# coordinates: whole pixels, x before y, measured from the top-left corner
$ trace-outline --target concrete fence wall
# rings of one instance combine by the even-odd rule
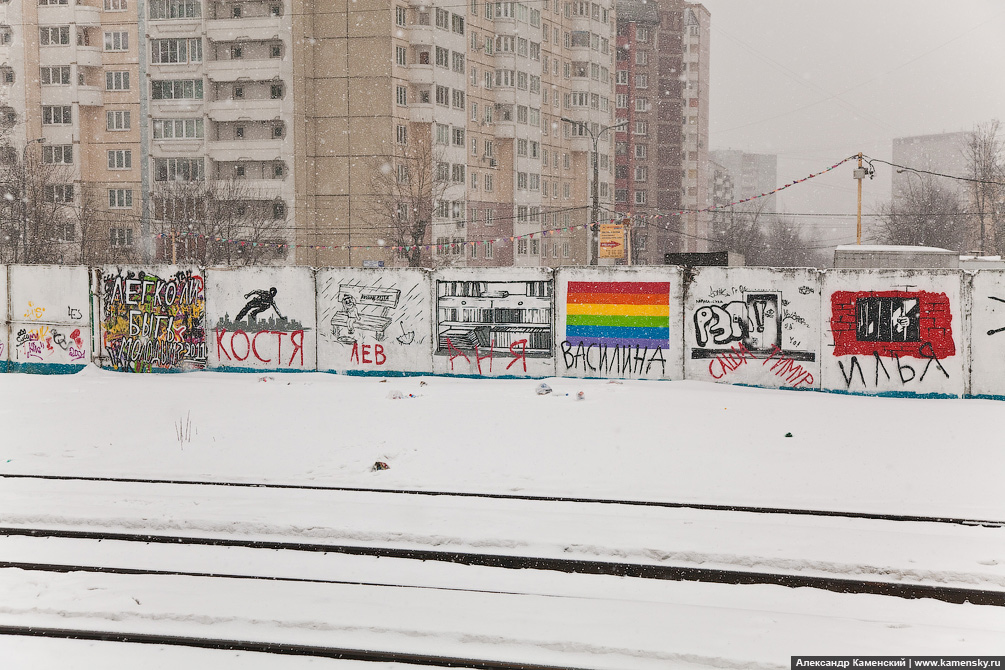
[[[73,373],[91,361],[107,369],[135,372],[173,372],[207,368],[223,371],[308,371],[382,375],[440,374],[489,377],[562,377],[706,381],[767,387],[878,395],[1005,398],[1005,271],[903,270],[844,270],[652,267],[445,269],[263,268],[0,266],[0,372]]]

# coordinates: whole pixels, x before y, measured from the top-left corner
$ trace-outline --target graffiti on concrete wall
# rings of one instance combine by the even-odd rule
[[[816,352],[804,348],[811,344],[803,341],[804,335],[812,330],[804,318],[794,310],[780,291],[748,291],[743,287],[713,290],[712,295],[693,312],[691,320],[696,346],[691,349],[691,359],[696,360],[707,359],[709,375],[719,381],[744,366],[759,365],[776,377],[785,385],[793,387],[812,386],[815,380],[813,373],[800,363],[816,361]],[[799,289],[802,294],[814,292],[812,287],[804,286]]]
[[[304,367],[304,326],[298,321],[283,314],[279,306],[281,298],[279,289],[275,286],[267,288],[255,288],[244,294],[242,299],[235,302],[236,314],[232,320],[229,311],[214,325],[213,338],[218,362],[226,365],[239,366],[248,362],[287,367]]]
[[[903,386],[913,381],[921,384],[933,368],[949,379],[949,374],[940,361],[956,354],[956,346],[953,338],[951,305],[947,294],[922,291],[837,291],[831,295],[831,329],[834,340],[834,356],[851,356],[850,361],[837,361],[846,386],[850,388],[856,377],[861,385],[868,386],[867,380],[876,386],[886,381],[900,382]],[[859,357],[866,361],[866,366],[872,374],[866,375]],[[901,359],[919,359],[917,363],[903,363]]]
[[[621,281],[599,282],[571,281],[567,283],[565,339],[559,346],[566,370],[573,369],[593,374],[626,376],[656,374],[665,375],[667,364],[665,353],[669,346],[670,316],[669,296],[670,282],[639,282]]]
[[[496,359],[501,359],[497,365],[505,364],[505,372],[527,372],[527,358],[551,357],[553,340],[552,309],[553,280],[480,281],[437,280],[437,337],[435,355],[448,358],[451,372],[455,371],[455,360],[462,359],[470,366],[474,366],[480,374],[492,374]]]
[[[86,327],[54,324],[53,320],[66,320],[59,314],[47,314],[46,309],[29,301],[22,315],[23,321],[18,324],[14,339],[16,361],[30,363],[62,363],[81,364],[86,363],[87,353],[85,339],[88,335]],[[80,310],[73,307],[67,307],[67,315],[73,319],[80,319]]]
[[[391,274],[380,278],[370,275],[330,277],[321,285],[319,323],[323,340],[338,349],[334,363],[356,368],[383,368],[397,351],[399,360],[416,357],[428,340],[424,334],[424,299],[429,288],[420,280],[408,281],[408,275]]]
[[[205,367],[207,358],[205,330],[205,295],[203,277],[190,270],[177,272],[171,276],[162,277],[152,272],[129,270],[105,273],[102,277],[102,343],[112,368],[121,371],[147,372],[157,369],[188,369]]]

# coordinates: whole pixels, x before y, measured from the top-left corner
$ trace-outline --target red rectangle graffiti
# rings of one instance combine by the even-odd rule
[[[831,330],[834,337],[834,356],[856,355],[890,357],[912,357],[922,359],[944,359],[956,353],[952,330],[952,311],[947,294],[922,291],[837,291],[831,295]]]

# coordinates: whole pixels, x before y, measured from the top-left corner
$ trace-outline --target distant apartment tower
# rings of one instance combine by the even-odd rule
[[[970,132],[955,132],[894,138],[892,142],[892,162],[911,168],[958,176],[966,176],[967,170],[966,149],[971,137]],[[895,168],[892,178],[892,197],[896,199],[911,179],[917,179],[921,176],[908,170],[899,173]],[[938,178],[938,186],[945,188],[954,189],[962,199],[966,197],[966,182],[942,178]]]
[[[294,49],[294,98],[307,101],[296,113],[297,168],[312,176],[297,184],[304,215],[297,218],[297,240],[309,252],[297,261],[319,265],[401,264],[393,216],[375,206],[386,196],[372,175],[382,165],[401,185],[428,171],[408,159],[420,154],[431,164],[437,199],[431,204],[422,249],[423,264],[469,266],[587,264],[593,151],[592,134],[613,121],[614,16],[610,1],[484,2],[455,3],[437,0],[423,4],[374,0],[340,0],[334,4],[294,0],[295,32],[306,37]],[[608,133],[598,144],[598,191],[605,208],[610,209],[613,173],[613,142]]]
[[[616,111],[618,120],[627,122],[616,138],[615,208],[633,216],[633,258],[636,263],[662,263],[664,253],[706,251],[711,216],[702,210],[711,204],[711,173],[708,153],[710,14],[702,5],[678,0],[621,0],[618,4],[618,54],[616,78]]]
[[[711,160],[731,177],[735,199],[743,199],[769,192],[777,188],[777,156],[772,154],[760,154],[729,149],[711,151]],[[763,199],[764,211],[774,211],[775,199],[773,195]]]
[[[293,114],[293,98],[287,91],[293,75],[290,0],[201,1],[197,0],[42,0],[1,5],[6,23],[0,26],[0,51],[4,51],[2,119],[11,126],[7,141],[12,148],[38,154],[42,163],[59,166],[66,183],[47,187],[43,196],[75,212],[66,217],[67,262],[101,258],[115,260],[190,260],[209,244],[229,245],[238,256],[253,244],[273,249],[272,261],[285,262],[295,258],[290,222],[294,210],[293,143],[287,141]],[[226,215],[233,220],[228,229],[210,234],[205,224],[208,201],[233,200]],[[264,237],[246,229],[252,220],[268,231]]]

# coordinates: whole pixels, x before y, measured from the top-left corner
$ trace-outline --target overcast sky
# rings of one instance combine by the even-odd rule
[[[785,183],[821,170],[858,151],[889,161],[893,137],[970,130],[975,124],[997,118],[1005,121],[1005,3],[1000,0],[702,0],[711,13],[710,147],[778,154],[778,182]],[[856,189],[849,163],[830,173],[785,191],[778,209],[800,213],[855,213]],[[877,178],[865,183],[863,212],[871,212],[890,197],[890,167],[877,164]],[[802,217],[798,220],[823,226],[828,238],[854,241],[855,220]]]

